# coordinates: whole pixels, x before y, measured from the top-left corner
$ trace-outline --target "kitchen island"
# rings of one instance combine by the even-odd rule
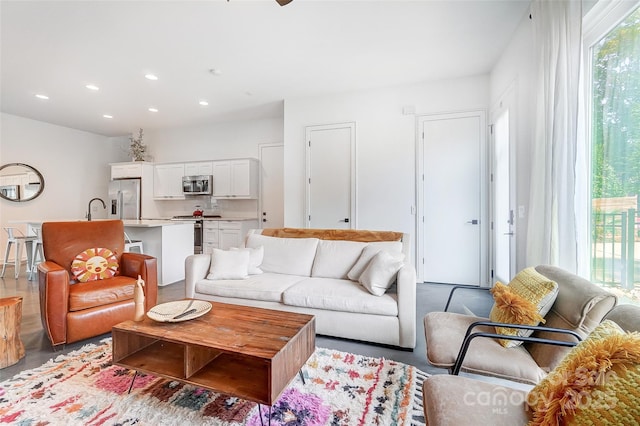
[[[133,240],[139,240],[143,242],[144,253],[157,258],[157,278],[159,287],[185,279],[184,267],[186,256],[193,254],[194,241],[193,222],[184,222],[165,220],[123,220],[125,232]],[[27,235],[40,235],[39,231],[43,222],[78,221],[73,219],[67,220],[55,219],[51,220],[21,220],[9,221],[10,224],[27,224]]]
[[[186,257],[194,253],[194,231],[192,222],[157,220],[123,220],[125,231],[132,240],[138,240],[143,241],[144,253],[156,257],[158,268],[158,285],[163,286],[185,279],[184,267]]]

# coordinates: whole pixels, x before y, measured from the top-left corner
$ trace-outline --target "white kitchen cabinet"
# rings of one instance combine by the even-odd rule
[[[258,162],[254,159],[240,159],[236,160],[213,161],[213,196],[217,198],[240,199],[254,199],[258,198]]]
[[[219,231],[219,248],[226,250],[232,247],[238,247],[242,245],[242,235],[240,230],[232,229],[224,229]]]
[[[142,162],[135,162],[133,163],[129,163],[111,164],[111,179],[134,178],[142,178],[143,172],[143,166]]]
[[[211,254],[214,248],[219,248],[219,230],[217,221],[205,220],[203,223],[203,254]]]
[[[213,248],[217,248],[227,250],[232,247],[240,247],[244,246],[244,239],[249,230],[259,227],[257,220],[217,220],[204,220],[203,225],[203,253],[209,254],[213,252]]]
[[[219,198],[224,198],[229,196],[231,192],[231,182],[230,161],[213,161],[213,185],[212,196]]]
[[[182,179],[184,175],[184,163],[176,163],[172,164],[156,164],[154,172],[154,199],[185,199],[182,188]]]
[[[213,175],[213,162],[210,161],[206,162],[192,162],[184,164],[184,176],[198,176],[203,175],[208,176]]]
[[[232,247],[239,247],[243,245],[242,225],[242,221],[219,221],[218,225],[219,227],[219,248],[226,250]]]

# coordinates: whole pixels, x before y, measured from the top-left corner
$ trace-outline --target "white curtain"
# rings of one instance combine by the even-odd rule
[[[531,10],[534,29],[534,40],[537,65],[536,110],[531,169],[530,196],[526,264],[533,266],[540,264],[551,264],[576,273],[578,255],[576,213],[576,165],[580,84],[582,17],[581,0],[533,0]]]

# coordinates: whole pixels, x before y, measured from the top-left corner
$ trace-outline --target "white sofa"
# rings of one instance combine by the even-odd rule
[[[186,260],[186,297],[221,302],[311,314],[316,317],[316,333],[324,335],[371,342],[413,350],[416,342],[416,271],[410,260],[408,234],[380,231],[296,229],[290,228],[249,230],[244,246],[264,253],[260,267],[263,272],[240,279],[212,279],[211,270],[212,255],[206,254],[191,255]],[[377,296],[357,281],[349,279],[348,275],[358,276],[357,265],[366,267],[372,263],[365,258],[378,251],[384,251],[385,259],[405,257],[388,291],[377,289]],[[359,278],[365,282],[364,275],[375,273],[374,281],[389,272],[377,274],[381,269],[371,268]],[[215,254],[214,264],[220,265],[221,253]]]

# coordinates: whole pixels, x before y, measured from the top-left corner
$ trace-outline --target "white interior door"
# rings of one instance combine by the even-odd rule
[[[493,154],[492,163],[492,171],[493,183],[492,187],[493,237],[493,262],[494,280],[498,280],[504,283],[508,283],[513,275],[512,270],[512,258],[514,211],[511,205],[510,164],[510,119],[509,110],[501,108],[495,115],[494,123],[492,127]]]
[[[487,280],[487,269],[486,230],[487,226],[486,203],[486,128],[484,112],[475,112],[421,117],[418,122],[422,135],[422,202],[420,215],[422,219],[420,228],[422,267],[422,279],[426,282],[475,285],[484,285]]]
[[[260,199],[261,207],[260,212],[261,227],[266,228],[280,228],[284,226],[284,149],[283,145],[260,145],[261,183],[261,194]]]
[[[340,124],[319,126],[311,126],[306,128],[307,144],[307,166],[306,170],[307,188],[306,196],[307,200],[306,223],[308,228],[335,229],[344,229],[355,228],[355,168],[355,123]]]

